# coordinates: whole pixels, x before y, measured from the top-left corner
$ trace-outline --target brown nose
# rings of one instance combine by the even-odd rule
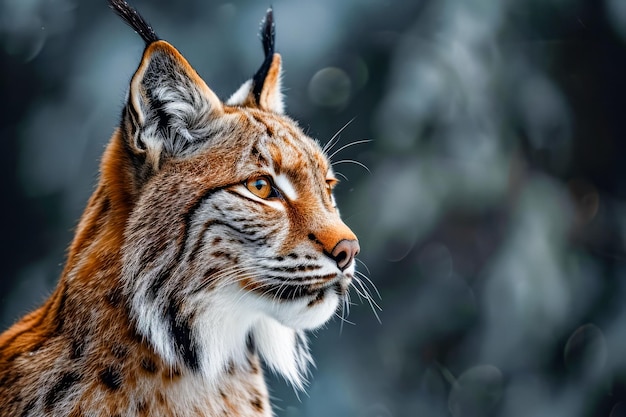
[[[330,254],[332,258],[336,261],[338,267],[343,271],[350,265],[357,254],[359,253],[360,247],[357,240],[350,240],[344,239],[338,242]]]

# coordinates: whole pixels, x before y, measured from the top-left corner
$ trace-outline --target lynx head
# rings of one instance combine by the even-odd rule
[[[108,148],[103,161],[103,181],[117,190],[117,208],[128,211],[123,250],[123,288],[137,329],[170,364],[214,378],[231,362],[243,362],[247,347],[257,350],[267,365],[301,388],[310,358],[303,330],[317,328],[330,319],[347,292],[355,271],[355,257],[360,249],[355,235],[341,220],[331,192],[337,181],[329,162],[317,142],[306,136],[293,120],[285,116],[281,90],[281,56],[274,52],[274,19],[270,9],[261,27],[265,59],[255,75],[223,103],[174,47],[158,38],[150,26],[123,0],[110,0],[111,6],[147,43],[140,65],[133,76],[120,126]]]

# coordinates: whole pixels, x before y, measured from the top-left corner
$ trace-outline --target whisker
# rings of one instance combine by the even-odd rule
[[[335,172],[336,175],[337,173],[337,175],[342,177],[343,178],[347,181],[349,181],[348,177],[345,175],[339,172]]]
[[[367,273],[371,275],[371,272],[365,263],[365,262],[360,259],[356,258],[354,259],[357,261],[366,269]]]
[[[345,307],[344,307],[342,303],[341,310],[341,314],[335,313],[336,316],[341,320],[340,324],[339,335],[342,335],[344,320]]]
[[[354,121],[356,117],[351,118],[348,122],[344,124],[344,126],[337,131],[325,145],[322,150],[324,154],[325,153],[329,152],[335,145],[338,141],[338,137],[342,132],[344,130]],[[337,141],[333,142],[337,137]]]
[[[360,144],[371,142],[373,140],[369,140],[365,139],[366,140],[362,140],[354,141],[343,146],[336,150],[330,155],[327,158],[332,160],[333,156],[334,156],[343,150],[349,147]]]
[[[371,279],[361,272],[359,271],[355,271],[358,275],[367,281],[373,288],[379,299],[382,300],[382,297],[378,290],[376,286],[371,280]]]
[[[364,296],[364,297],[368,302],[370,305],[371,309],[377,320],[381,325],[383,323],[382,322],[376,310],[377,307],[381,312],[382,310],[378,304],[370,297],[372,296]],[[367,294],[367,290],[364,289],[363,286],[362,282],[355,277],[355,281],[362,290]],[[354,286],[354,287],[356,291],[357,286]]]
[[[368,287],[366,287],[362,280],[356,277],[354,277],[355,282],[358,283],[363,292],[367,293],[367,298],[369,302],[373,303],[379,311],[382,311],[382,309],[376,302],[373,298],[370,292]]]
[[[340,336],[342,333],[343,325],[344,323],[352,325],[356,325],[355,323],[349,320],[348,320],[342,316],[341,316],[337,313],[335,313],[335,317],[336,315],[340,320],[341,321],[340,326]]]
[[[371,172],[367,166],[360,162],[354,160],[346,159],[347,160],[342,160],[334,162],[331,163],[332,166],[337,165],[343,163],[350,163],[355,164],[362,167],[363,168],[369,173],[371,174]]]
[[[367,300],[370,298],[363,292],[363,290],[355,286],[352,286],[359,297],[359,301],[362,302],[363,302],[364,299]]]

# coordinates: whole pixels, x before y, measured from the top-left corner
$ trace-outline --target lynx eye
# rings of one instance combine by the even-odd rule
[[[259,176],[247,180],[245,183],[246,188],[256,196],[263,199],[278,197],[279,195],[269,177],[265,176]]]

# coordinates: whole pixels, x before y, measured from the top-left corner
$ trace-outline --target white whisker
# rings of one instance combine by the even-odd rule
[[[332,160],[333,156],[334,156],[343,150],[349,147],[360,144],[371,142],[371,140],[357,140],[359,141],[354,141],[343,146],[336,150],[330,155],[327,158]]]
[[[382,300],[382,297],[378,290],[376,286],[371,280],[371,279],[361,272],[359,271],[355,271],[358,275],[367,281],[373,288],[379,299]]]
[[[371,309],[377,320],[381,325],[382,323],[378,314],[376,310],[382,311],[382,309],[372,298],[364,287],[362,282],[357,278],[355,277],[354,279],[355,281],[361,289],[367,295],[363,295],[363,297],[367,300],[370,305]],[[357,289],[357,286],[354,286],[355,290]]]
[[[322,150],[322,152],[326,154],[328,152],[333,148],[338,141],[338,137],[344,129],[345,130],[355,119],[355,117],[351,118],[347,123],[345,123],[343,127],[338,130],[324,146]],[[334,140],[337,139],[336,141]]]
[[[365,263],[365,262],[357,258],[354,259],[357,261],[366,269],[367,273],[371,275],[371,273],[369,269]]]
[[[364,164],[355,160],[347,159],[343,160],[342,160],[334,162],[331,163],[332,166],[337,165],[343,163],[350,163],[355,164],[362,167],[363,168],[369,173],[371,174],[371,172],[368,167]]]
[[[349,181],[348,177],[345,175],[339,172],[335,171],[335,174],[342,177],[343,178],[347,181]]]

